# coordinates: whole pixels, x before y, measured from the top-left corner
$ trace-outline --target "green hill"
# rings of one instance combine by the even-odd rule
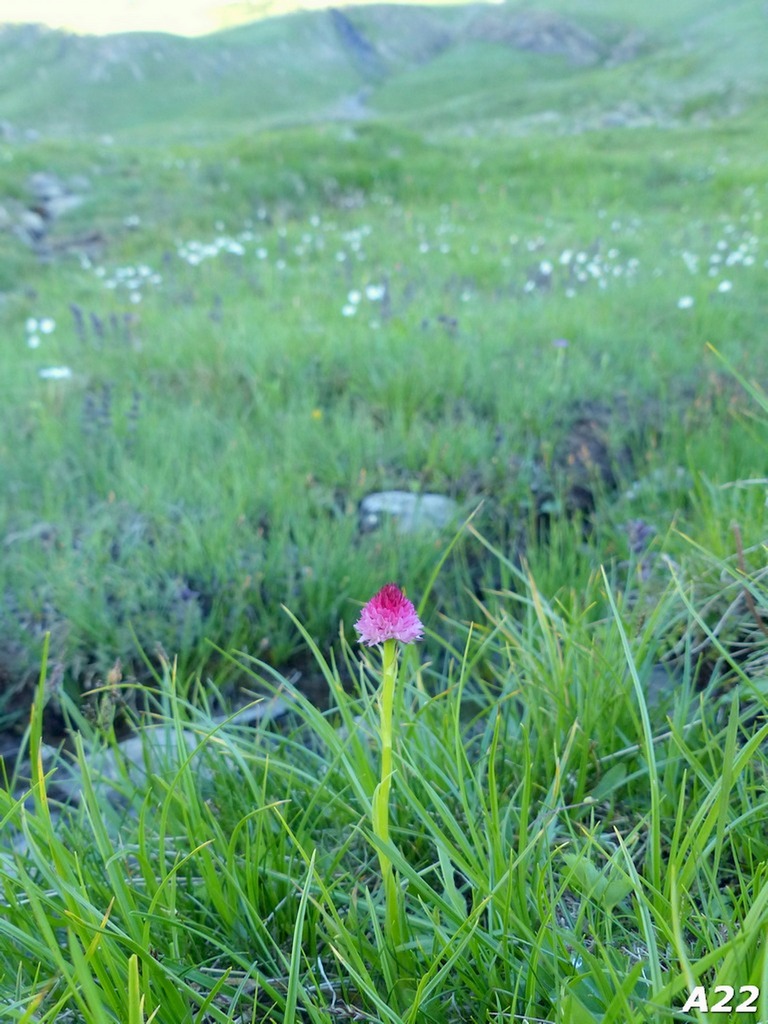
[[[285,125],[323,120],[395,119],[417,129],[520,132],[542,123],[565,133],[603,125],[663,123],[730,114],[752,101],[764,89],[768,68],[763,58],[768,38],[768,18],[761,0],[738,0],[727,5],[697,2],[641,5],[558,0],[542,11],[530,4],[439,6],[373,5],[297,13],[256,21],[194,40],[156,33],[135,33],[103,37],[71,35],[34,26],[7,26],[0,31],[0,117],[14,128],[54,135],[148,131],[183,137]]]

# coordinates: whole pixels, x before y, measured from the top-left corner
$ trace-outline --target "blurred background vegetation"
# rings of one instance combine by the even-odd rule
[[[759,0],[636,4],[555,0],[547,5],[362,6],[295,12],[253,22],[254,5],[229,5],[227,30],[194,39],[147,32],[97,38],[14,24],[0,30],[0,293],[4,399],[0,407],[0,715],[8,728],[24,720],[45,632],[51,632],[50,687],[78,694],[103,682],[119,661],[124,678],[144,679],[163,652],[179,658],[180,676],[236,688],[239,681],[214,647],[245,650],[314,684],[306,648],[280,605],[288,605],[323,648],[349,627],[362,602],[390,577],[418,596],[464,517],[516,564],[530,564],[548,598],[584,586],[598,563],[607,564],[620,589],[638,586],[636,522],[643,521],[653,566],[641,583],[653,595],[669,585],[656,555],[695,565],[695,542],[725,558],[737,556],[731,523],[739,522],[747,560],[760,561],[765,489],[729,483],[765,477],[765,435],[746,396],[707,344],[754,382],[765,380],[766,12]],[[431,628],[472,617],[475,598],[509,581],[468,533],[451,551],[426,610]],[[393,489],[446,495],[458,503],[453,527],[404,535],[395,521],[361,532],[357,507],[366,494]],[[682,627],[671,618],[668,647],[679,643]]]

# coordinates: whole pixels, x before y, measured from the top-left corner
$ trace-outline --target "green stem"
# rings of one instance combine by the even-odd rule
[[[382,653],[382,683],[379,704],[380,712],[381,776],[373,798],[372,821],[374,835],[384,843],[389,843],[389,800],[392,772],[392,757],[393,711],[397,669],[397,654],[396,641],[391,639],[384,642]],[[379,850],[379,858],[385,894],[385,929],[395,947],[401,943],[400,918],[396,882],[391,861],[386,852]]]

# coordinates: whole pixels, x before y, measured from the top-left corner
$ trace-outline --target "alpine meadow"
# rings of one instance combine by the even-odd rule
[[[246,3],[209,4],[216,31],[196,37],[140,32],[95,36],[18,23],[0,27],[0,1019],[19,1024],[666,1024],[728,1019],[768,1024],[768,338],[768,9],[762,0],[534,0],[516,3],[294,9]]]

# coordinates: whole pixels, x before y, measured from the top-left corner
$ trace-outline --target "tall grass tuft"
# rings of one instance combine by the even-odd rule
[[[114,740],[82,722],[72,751],[44,770],[41,725],[45,664],[27,736],[30,780],[24,789],[22,763],[0,795],[5,850],[0,865],[0,998],[5,1016],[14,1021],[253,1021],[375,1019],[393,1024],[535,1018],[548,1021],[629,1022],[677,1020],[692,986],[763,984],[762,938],[768,918],[765,775],[765,693],[727,650],[709,688],[695,693],[690,671],[651,699],[646,680],[659,655],[666,612],[688,599],[682,581],[672,577],[654,615],[615,590],[605,573],[594,573],[584,590],[546,597],[529,571],[507,563],[511,585],[477,600],[471,621],[439,620],[432,633],[444,643],[442,665],[404,658],[398,683],[396,740],[392,748],[389,842],[370,827],[379,778],[378,668],[353,652],[344,635],[327,658],[305,634],[329,691],[329,707],[322,711],[278,672],[249,654],[227,655],[259,693],[279,695],[289,714],[244,727],[183,700],[173,666],[167,663],[147,699],[143,773],[138,778]],[[394,949],[387,928],[387,894],[378,863],[385,852],[398,882],[405,943]],[[76,806],[64,809],[51,794],[66,759],[73,761],[81,797]],[[122,770],[104,780],[97,751],[111,746]]]

